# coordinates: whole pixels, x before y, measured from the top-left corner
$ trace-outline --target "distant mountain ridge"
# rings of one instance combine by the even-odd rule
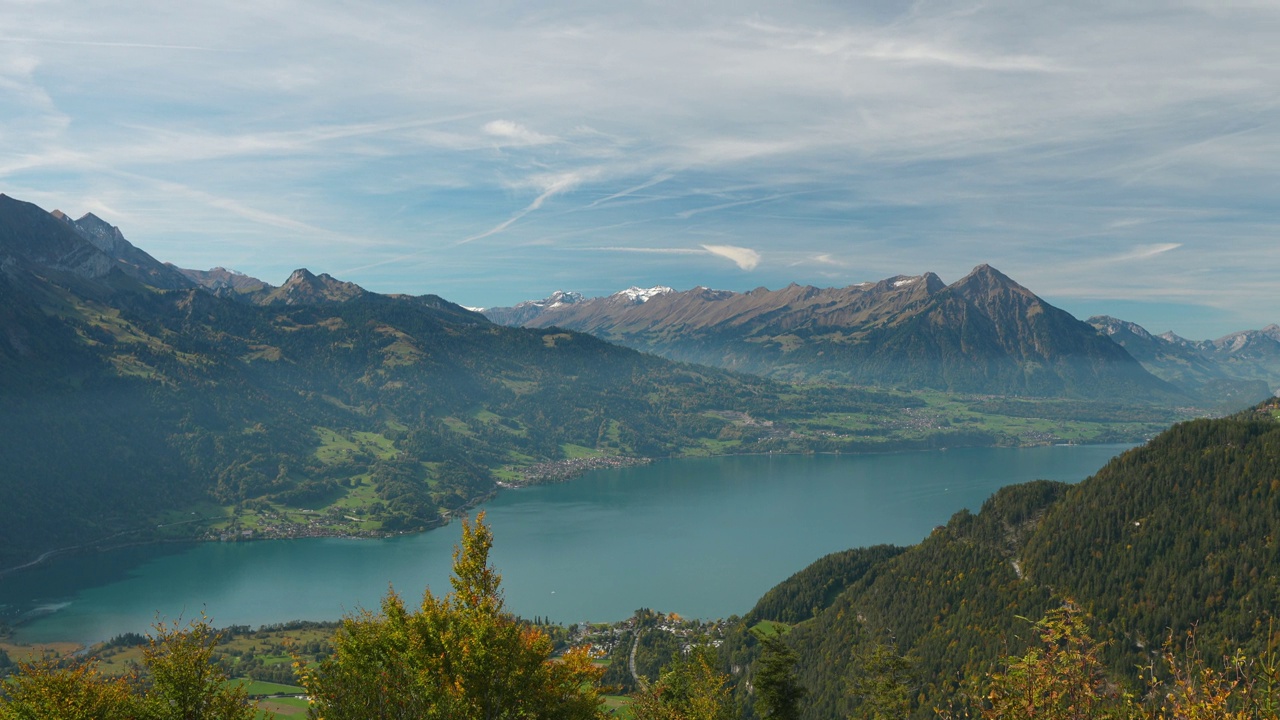
[[[761,288],[743,293],[698,288],[654,294],[643,302],[628,301],[623,294],[564,303],[524,303],[519,314],[499,307],[483,311],[492,320],[534,327],[559,327],[588,332],[603,339],[672,358],[786,379],[823,379],[873,385],[905,385],[955,391],[1011,395],[1167,399],[1181,393],[1145,370],[1124,350],[1091,327],[1050,304],[989,265],[980,265],[964,278],[949,286],[931,271],[917,276],[902,275],[836,289],[794,285],[775,291]]]
[[[240,272],[219,267],[204,271],[180,268],[169,265],[197,284],[220,296],[233,297],[244,295],[250,295],[263,291],[269,291],[275,288],[263,281]]]
[[[537,317],[548,309],[582,302],[586,299],[582,294],[575,292],[556,291],[545,299],[522,302],[510,308],[504,308],[482,309],[478,310],[492,321],[509,326],[521,326]]]
[[[1156,336],[1137,324],[1107,316],[1093,316],[1086,321],[1115,342],[1122,346],[1150,372],[1167,381],[1201,395],[1221,398],[1227,406],[1236,405],[1280,391],[1280,326],[1272,324],[1263,329],[1235,332],[1216,340],[1190,341],[1169,332]]]

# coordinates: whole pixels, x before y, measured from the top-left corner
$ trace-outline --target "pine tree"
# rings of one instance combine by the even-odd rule
[[[758,661],[753,683],[757,699],[755,704],[757,712],[768,720],[797,720],[800,716],[800,702],[808,692],[800,685],[796,676],[797,653],[784,642],[780,634],[775,633],[761,637],[762,653]]]

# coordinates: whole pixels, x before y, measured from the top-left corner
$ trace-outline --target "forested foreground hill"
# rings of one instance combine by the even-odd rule
[[[934,707],[945,707],[969,687],[968,680],[997,669],[998,657],[1022,654],[1033,634],[1030,622],[1070,598],[1094,616],[1094,636],[1106,643],[1101,655],[1114,682],[1141,695],[1137,669],[1158,664],[1161,647],[1170,636],[1179,642],[1194,628],[1197,650],[1211,663],[1240,647],[1253,659],[1274,654],[1280,631],[1280,513],[1280,403],[1274,400],[1238,416],[1178,424],[1147,444],[1115,459],[1093,477],[1075,486],[1040,481],[1002,489],[976,515],[963,510],[917,546],[898,551],[886,548],[851,550],[824,558],[771,591],[746,618],[742,631],[725,646],[726,661],[743,675],[758,645],[745,628],[764,620],[794,624],[785,641],[799,653],[799,676],[810,691],[805,718],[845,717],[858,711],[859,699],[852,691],[879,647],[906,659],[914,717],[932,717]]]

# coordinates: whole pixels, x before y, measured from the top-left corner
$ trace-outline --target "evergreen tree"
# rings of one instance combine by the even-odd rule
[[[798,681],[795,668],[798,661],[798,654],[783,641],[780,633],[766,635],[761,638],[762,652],[758,661],[753,683],[757,698],[755,705],[758,713],[767,720],[798,720],[800,716],[800,701],[806,696],[806,690]]]
[[[898,654],[894,646],[877,641],[870,649],[855,660],[855,674],[850,683],[850,693],[857,702],[853,717],[859,720],[897,720],[907,717],[911,711],[915,679],[914,667],[909,659]]]

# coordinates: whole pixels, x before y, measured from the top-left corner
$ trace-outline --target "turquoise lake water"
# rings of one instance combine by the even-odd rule
[[[767,589],[824,554],[860,545],[916,543],[962,507],[975,511],[1000,486],[1041,478],[1075,482],[1089,476],[1128,445],[979,449],[875,455],[755,456],[660,461],[647,466],[595,472],[568,483],[506,491],[483,506],[496,537],[491,559],[501,573],[509,610],[563,622],[621,620],[642,606],[704,619],[745,613]],[[216,625],[261,625],[297,619],[336,619],[359,608],[375,608],[390,586],[416,604],[425,588],[447,593],[452,549],[460,534],[457,524],[425,533],[380,540],[319,539],[138,547],[65,558],[0,579],[0,602],[9,616],[24,615],[16,639],[96,641],[127,631],[145,632],[154,621],[207,613]]]

